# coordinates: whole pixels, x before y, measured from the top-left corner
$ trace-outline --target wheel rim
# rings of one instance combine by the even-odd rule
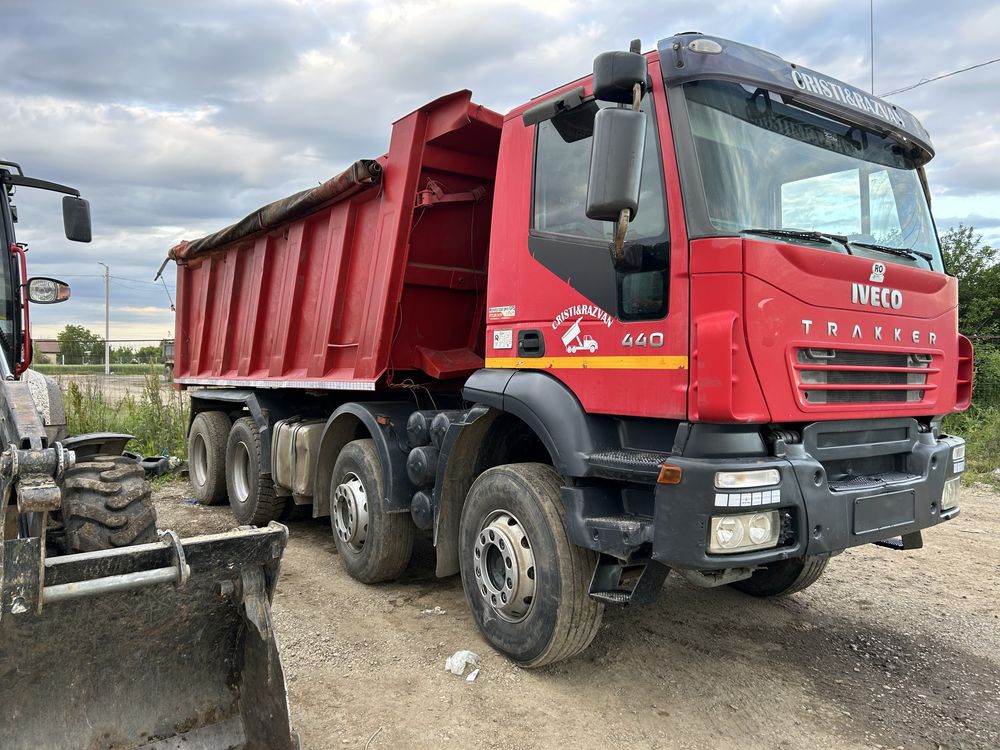
[[[334,491],[332,515],[334,531],[344,544],[353,551],[360,552],[367,538],[369,520],[367,492],[360,478],[355,473],[347,473]]]
[[[198,433],[194,437],[192,448],[191,465],[196,483],[203,486],[206,483],[208,474],[208,456],[207,445],[202,434]]]
[[[248,500],[250,496],[250,470],[251,462],[248,447],[243,443],[239,443],[233,463],[233,483],[237,502],[244,505]]]
[[[484,521],[477,535],[473,549],[473,566],[477,590],[487,606],[501,618],[509,622],[519,622],[529,615],[534,601],[536,584],[535,561],[531,544],[525,529],[511,513],[499,509],[490,514]]]

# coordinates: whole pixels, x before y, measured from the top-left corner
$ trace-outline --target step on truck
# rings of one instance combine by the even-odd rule
[[[291,731],[285,683],[269,610],[288,530],[280,525],[181,539],[173,531],[159,531],[149,485],[136,458],[122,454],[131,436],[113,432],[70,436],[62,397],[55,381],[31,369],[30,304],[53,304],[70,299],[70,287],[57,279],[27,276],[26,245],[14,239],[18,212],[11,200],[18,187],[63,193],[63,217],[67,240],[91,242],[90,204],[74,188],[25,175],[18,163],[0,161],[0,372],[0,650],[0,746],[7,750],[168,750],[181,747],[203,750],[293,750],[298,743]]]
[[[228,502],[240,523],[262,524],[295,507],[329,518],[342,565],[365,583],[393,579],[406,567],[417,532],[433,535],[438,576],[461,573],[469,605],[486,641],[524,667],[570,657],[590,644],[607,605],[639,604],[656,598],[670,568],[698,587],[731,586],[756,597],[790,594],[816,582],[833,556],[861,543],[905,550],[921,546],[923,530],[957,516],[965,444],[942,429],[942,416],[969,406],[973,348],[957,330],[957,285],[943,265],[923,166],[934,156],[928,134],[911,113],[842,82],[749,46],[700,34],[679,34],[644,55],[636,48],[599,55],[591,74],[502,115],[473,102],[469,90],[446,95],[394,122],[387,154],[357,163],[323,184],[267,205],[231,227],[170,249],[177,269],[175,384],[191,389],[190,461],[194,488],[202,503]]]

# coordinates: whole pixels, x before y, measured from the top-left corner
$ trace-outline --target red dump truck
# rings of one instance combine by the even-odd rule
[[[923,168],[934,153],[927,132],[909,112],[848,85],[752,47],[695,33],[663,39],[652,53],[610,52],[595,59],[594,73],[503,115],[474,103],[468,90],[444,96],[395,121],[387,154],[357,163],[324,184],[265,206],[233,226],[170,250],[178,265],[175,384],[193,390],[189,458],[194,489],[202,503],[229,502],[239,522],[261,524],[298,505],[329,519],[347,573],[366,583],[393,579],[406,567],[417,530],[432,531],[440,577],[461,572],[470,607],[486,640],[520,664],[533,667],[569,657],[590,644],[606,606],[649,602],[671,568],[699,587],[729,585],[758,597],[789,594],[816,582],[831,557],[853,545],[919,548],[923,529],[956,517],[965,442],[942,431],[942,416],[966,408],[971,398],[972,347],[957,331],[957,285],[944,268]]]

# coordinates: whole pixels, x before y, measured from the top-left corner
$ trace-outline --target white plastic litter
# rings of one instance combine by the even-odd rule
[[[475,681],[481,669],[477,667],[471,672],[466,676],[466,681],[470,682]]]
[[[444,615],[448,612],[439,606],[436,606],[432,609],[426,609],[422,610],[422,614],[429,615]]]
[[[478,654],[467,650],[459,650],[445,660],[445,670],[450,672],[455,675],[460,676],[464,674],[466,667],[470,666],[474,668],[478,666],[480,658]]]

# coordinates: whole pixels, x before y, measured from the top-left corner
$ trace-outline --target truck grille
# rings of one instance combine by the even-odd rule
[[[799,391],[806,402],[812,404],[905,403],[918,403],[923,401],[927,391],[936,387],[928,382],[929,375],[939,370],[931,367],[932,355],[923,353],[887,352],[807,348],[797,349],[794,367]]]

